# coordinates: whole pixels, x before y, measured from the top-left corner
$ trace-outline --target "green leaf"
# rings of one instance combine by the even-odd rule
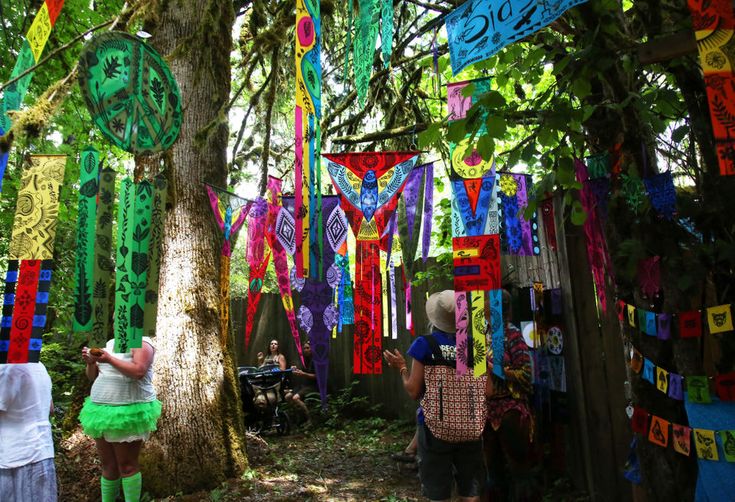
[[[503,107],[506,105],[506,99],[497,90],[492,90],[480,97],[479,102],[486,107],[491,109],[495,109]]]
[[[418,137],[419,149],[427,149],[431,146],[437,143],[441,138],[441,123],[431,123],[426,130],[419,133]]]
[[[580,201],[574,201],[572,205],[571,214],[571,222],[575,225],[580,226],[584,224],[587,218],[587,214],[584,209]]]
[[[492,116],[487,119],[486,123],[486,127],[488,135],[492,137],[501,138],[505,134],[507,127],[505,119],[502,117],[492,117]]]
[[[566,157],[561,159],[560,158],[556,171],[556,180],[562,187],[567,187],[575,181],[575,176],[574,167],[572,159]]]
[[[474,83],[470,83],[461,90],[461,95],[464,97],[471,97],[475,91],[475,87],[476,87]]]
[[[490,135],[481,135],[477,143],[477,150],[483,160],[488,161],[492,159],[494,153],[495,145],[494,141]]]
[[[456,120],[458,121],[451,122],[448,127],[447,137],[448,141],[455,143],[459,143],[463,139],[464,139],[467,133],[464,120]]]
[[[526,221],[530,221],[536,211],[537,207],[537,201],[536,199],[532,199],[528,201],[528,204],[524,210],[523,215],[523,216]]]
[[[589,80],[585,78],[578,78],[573,81],[572,86],[572,90],[575,96],[581,100],[591,94],[591,84]]]

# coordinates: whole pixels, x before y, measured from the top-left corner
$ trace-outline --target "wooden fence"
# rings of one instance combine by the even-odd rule
[[[556,436],[552,440],[563,455],[555,459],[564,463],[563,469],[577,487],[586,490],[595,501],[631,500],[631,488],[621,474],[631,437],[625,410],[626,402],[624,392],[626,378],[622,343],[614,312],[601,319],[598,315],[582,229],[563,220],[557,199],[556,211],[557,251],[552,250],[546,242],[542,223],[539,218],[541,254],[529,257],[504,256],[502,262],[504,279],[518,286],[530,286],[534,282],[542,282],[546,288],[562,288],[564,308],[564,354],[566,372],[568,420],[550,431]],[[331,340],[329,380],[329,392],[333,393],[357,380],[356,389],[359,395],[368,397],[371,404],[378,405],[383,415],[413,420],[417,404],[406,396],[397,372],[385,366],[383,375],[352,375],[352,328],[348,325],[342,334]],[[237,359],[240,365],[255,365],[257,351],[266,351],[268,343],[273,337],[279,340],[289,363],[298,360],[283,307],[278,294],[264,294],[256,317],[250,347],[244,348],[244,328],[247,299],[233,299],[231,315],[236,342]],[[413,287],[413,318],[417,335],[425,333],[427,325],[424,310],[425,299],[429,293],[452,287],[451,283],[425,283]],[[405,351],[414,339],[405,328],[405,316],[401,307],[404,300],[401,278],[397,276],[398,338],[383,338],[383,348]],[[422,270],[423,264],[419,262],[416,267]],[[437,266],[431,260],[427,266]],[[295,304],[300,305],[296,294]]]

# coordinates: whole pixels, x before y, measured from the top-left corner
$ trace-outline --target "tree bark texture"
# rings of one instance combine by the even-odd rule
[[[230,71],[231,30],[234,20],[232,3],[215,0],[182,0],[175,2],[159,2],[159,11],[147,20],[146,28],[155,35],[150,42],[167,60],[180,88],[184,121],[180,136],[167,155],[165,171],[170,182],[162,256],[158,311],[154,383],[164,407],[157,431],[144,449],[142,460],[146,491],[158,496],[213,488],[246,468],[243,425],[232,346],[222,347],[218,314],[220,306],[218,281],[220,269],[221,236],[212,216],[203,181],[224,187],[226,178],[227,120],[223,111],[228,102],[231,79]]]

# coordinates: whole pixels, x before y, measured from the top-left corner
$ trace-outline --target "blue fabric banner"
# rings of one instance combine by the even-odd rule
[[[553,22],[568,9],[585,2],[587,0],[469,0],[448,14],[445,20],[448,36],[452,72],[454,76],[469,65],[487,59],[498,52],[508,44],[521,39]]]

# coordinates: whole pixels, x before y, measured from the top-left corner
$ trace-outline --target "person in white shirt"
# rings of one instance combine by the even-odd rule
[[[82,356],[86,363],[86,374],[93,383],[90,395],[86,400],[79,416],[84,432],[95,440],[102,467],[101,486],[102,502],[114,502],[122,486],[125,502],[139,502],[142,488],[142,478],[138,459],[143,443],[157,427],[157,421],[161,413],[161,403],[157,399],[152,383],[152,367],[155,349],[150,338],[143,337],[142,347],[123,353],[114,353],[114,340],[109,340],[104,350],[93,351],[84,346]]]
[[[54,449],[49,415],[52,411],[51,380],[43,363],[30,363],[26,364],[0,364],[0,501],[57,502],[57,485],[54,461]]]

